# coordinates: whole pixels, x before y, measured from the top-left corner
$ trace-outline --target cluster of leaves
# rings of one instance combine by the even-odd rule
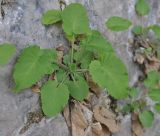
[[[150,97],[156,104],[155,103],[155,108],[157,112],[160,112],[160,74],[158,70],[152,70],[151,72],[147,73],[147,77],[144,82],[144,83],[147,88],[145,96],[142,95],[143,98],[139,98],[139,91],[136,89],[131,89],[129,93],[129,99],[130,99],[129,103],[125,106],[124,105],[123,111],[128,112],[138,112],[140,121],[144,127],[149,127],[151,126],[154,119],[154,114],[148,109],[147,104],[144,98],[145,97]],[[115,16],[110,18],[109,18],[106,23],[106,25],[110,30],[115,31],[120,31],[125,30],[132,26],[132,31],[135,37],[136,36],[140,36],[147,35],[147,34],[149,31],[153,31],[157,39],[160,39],[160,26],[156,24],[147,27],[143,27],[140,25],[133,26],[131,21],[128,20],[120,17]],[[135,7],[135,10],[139,16],[144,16],[149,14],[150,10],[150,6],[147,1],[148,0],[137,0]],[[148,48],[146,48],[145,51],[146,53],[151,52],[152,49]],[[156,52],[159,53],[159,52],[157,48]]]
[[[114,52],[110,43],[96,30],[92,30],[89,26],[89,22],[86,9],[80,4],[75,3],[69,5],[63,10],[50,10],[44,13],[41,20],[43,25],[52,25],[56,23],[61,24],[64,31],[65,35],[69,42],[70,46],[70,50],[59,59],[59,52],[55,49],[42,49],[36,45],[31,45],[23,50],[18,59],[14,67],[13,74],[13,78],[15,83],[14,92],[18,93],[26,89],[31,87],[39,81],[44,77],[48,77],[53,76],[53,78],[47,78],[46,82],[41,86],[41,90],[40,92],[42,105],[42,109],[45,115],[49,117],[54,116],[61,112],[64,107],[68,102],[69,98],[73,98],[79,101],[83,100],[87,97],[89,90],[90,86],[88,85],[86,76],[90,76],[93,81],[100,87],[106,90],[110,95],[116,99],[122,99],[128,97],[128,75],[126,69],[124,65]],[[4,58],[0,60],[1,64],[5,64],[14,52],[15,48],[14,46],[8,45],[0,45],[0,58]]]
[[[43,25],[52,25],[58,23],[62,25],[66,38],[69,42],[70,46],[70,50],[65,54],[64,52],[59,60],[59,52],[55,49],[42,49],[36,45],[31,45],[23,50],[16,63],[13,72],[13,76],[15,83],[14,92],[18,93],[26,89],[31,87],[44,77],[48,77],[53,76],[53,78],[47,78],[46,82],[41,87],[40,96],[41,94],[42,107],[44,114],[49,117],[57,115],[64,107],[68,102],[71,97],[79,101],[84,100],[87,96],[90,88],[86,77],[90,76],[93,81],[100,87],[106,90],[110,95],[116,99],[123,99],[128,97],[131,98],[131,102],[127,104],[124,108],[125,111],[135,112],[139,112],[139,119],[144,127],[151,127],[154,117],[153,113],[147,109],[146,103],[144,99],[138,99],[138,91],[135,89],[128,90],[128,77],[126,69],[124,65],[114,52],[109,42],[96,30],[92,30],[89,26],[89,22],[86,9],[80,4],[75,3],[69,5],[63,10],[50,10],[44,13],[41,20]],[[147,74],[147,78],[144,82],[149,91],[146,95],[156,102],[155,109],[160,113],[160,95],[159,91],[160,87],[160,76],[158,71],[153,71]],[[115,16],[108,19],[106,23],[107,28],[113,31],[120,31],[125,30],[132,26],[131,21],[120,17]],[[13,55],[15,51],[15,46],[10,44],[2,44],[0,47],[0,65],[6,64]],[[160,39],[160,26],[155,24],[145,28],[139,25],[133,26],[132,31],[135,36],[143,35],[151,30],[155,33],[156,37]],[[150,7],[146,0],[137,0],[135,7],[137,14],[141,16],[147,15],[150,11]]]

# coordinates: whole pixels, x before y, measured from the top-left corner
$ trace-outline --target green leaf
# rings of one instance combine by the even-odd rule
[[[153,26],[149,26],[149,30],[150,28],[155,34],[158,39],[160,39],[160,26],[158,25],[151,25]]]
[[[87,11],[86,10],[81,4],[75,3],[73,4],[71,4],[64,9],[62,13],[63,27],[64,31],[70,39],[73,39],[75,35],[84,34],[86,34],[90,32],[89,23],[87,15]]]
[[[135,6],[135,9],[138,15],[143,16],[149,14],[150,10],[150,6],[147,1],[148,0],[137,0],[137,2]]]
[[[110,18],[109,18],[107,22],[106,21],[106,25],[108,28],[109,29],[113,31],[122,31],[127,29],[133,24],[128,20],[120,17],[114,16]]]
[[[145,111],[139,114],[140,123],[141,122],[142,123],[143,127],[147,128],[151,127],[154,119],[154,116],[152,112],[148,111]]]
[[[65,79],[67,75],[66,76],[66,72],[62,69],[59,69],[56,73],[56,77],[58,82],[62,82],[63,80],[64,79]]]
[[[76,81],[68,81],[67,84],[68,88],[70,92],[71,96],[77,100],[81,101],[85,99],[87,97],[89,90],[89,89],[88,85],[84,79],[80,79]]]
[[[133,34],[138,35],[142,35],[143,33],[143,27],[141,26],[134,26],[132,29]]]
[[[14,45],[6,43],[2,44],[0,46],[0,65],[4,65],[8,63],[8,62],[15,52],[16,49]]]
[[[18,92],[19,92],[23,89],[29,88],[30,87],[39,80],[46,74],[51,74],[54,70],[52,64],[52,63],[56,58],[56,53],[54,49],[41,49],[37,46],[31,46],[29,47],[24,49],[18,60],[18,61],[15,66],[14,69],[13,77],[16,84],[15,90],[13,91]]]
[[[92,30],[92,33],[89,35],[88,35],[86,39],[85,39],[81,42],[81,46],[85,49],[89,51],[96,52],[100,54],[103,53],[107,54],[105,53],[112,51],[112,47],[110,43],[101,35],[101,33],[95,30]]]
[[[160,73],[156,71],[151,71],[153,72],[148,73],[147,78],[144,82],[145,86],[152,89],[152,88],[156,88],[156,87],[158,84],[160,80]]]
[[[89,66],[89,65],[93,59],[94,56],[92,52],[88,51],[83,48],[81,48],[81,49],[74,53],[74,58],[76,62],[81,64],[81,68],[87,69]]]
[[[129,91],[129,95],[133,98],[137,98],[139,93],[139,91],[135,88],[131,88]]]
[[[42,24],[46,25],[50,25],[58,22],[62,20],[61,15],[61,11],[59,10],[50,10],[46,12],[45,12],[42,17],[41,20]]]
[[[155,105],[155,109],[159,114],[160,112],[160,104],[159,103]]]
[[[90,66],[89,67],[89,71],[92,77],[93,81],[99,85],[100,87],[105,88],[106,88],[110,95],[117,99],[119,99],[126,98],[128,94],[128,77],[126,69],[124,65],[121,61],[121,60],[116,57],[116,56],[112,54],[106,63],[107,64],[102,64],[98,61],[96,60],[91,62]]]
[[[67,86],[63,84],[58,86],[58,83],[55,81],[48,81],[42,88],[41,93],[42,109],[45,115],[49,117],[55,116],[62,111],[65,106],[68,102],[69,96],[69,92]]]
[[[152,89],[148,94],[149,97],[156,102],[160,102],[160,89]]]
[[[123,113],[127,113],[131,111],[132,109],[131,105],[129,104],[125,104],[127,105],[123,106],[122,111]]]

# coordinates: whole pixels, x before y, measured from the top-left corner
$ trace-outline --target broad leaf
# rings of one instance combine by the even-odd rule
[[[156,37],[159,39],[160,39],[160,25],[153,25],[148,28],[150,29],[154,32]]]
[[[160,80],[160,73],[155,71],[151,71],[153,72],[148,73],[147,78],[144,82],[147,87],[151,89],[156,88]]]
[[[16,49],[14,45],[6,43],[2,44],[0,46],[0,65],[4,65],[8,63],[8,62],[15,52]]]
[[[46,25],[50,25],[58,22],[62,20],[61,17],[61,11],[59,10],[50,10],[46,12],[45,12],[42,17],[41,19],[42,23],[42,24]]]
[[[139,114],[140,123],[141,122],[142,123],[143,127],[147,128],[151,127],[154,119],[154,116],[152,112],[148,111],[145,111]]]
[[[85,34],[89,33],[90,29],[89,27],[89,23],[87,15],[87,11],[86,10],[81,4],[75,3],[73,4],[71,4],[64,9],[62,13],[63,27],[64,30],[68,37],[72,37],[70,38],[73,39],[75,35],[81,34]]]
[[[152,89],[148,94],[149,97],[156,102],[159,102],[160,104],[160,89]]]
[[[110,18],[109,18],[107,22],[106,21],[106,25],[108,28],[109,29],[113,31],[122,31],[128,29],[132,24],[129,20],[119,17],[115,16]]]
[[[15,66],[14,69],[13,77],[16,84],[15,91],[15,92],[19,92],[23,89],[29,88],[30,87],[39,80],[46,74],[49,74],[53,72],[53,68],[52,63],[56,57],[56,53],[54,49],[41,49],[37,46],[30,46],[32,47],[25,48],[19,58],[18,61]]]
[[[98,61],[96,60],[91,62],[91,63],[89,67],[89,71],[92,77],[93,81],[99,85],[100,87],[105,88],[106,88],[110,95],[117,99],[121,99],[127,97],[128,93],[128,77],[127,72],[124,65],[121,61],[121,60],[116,57],[116,56],[112,54],[110,57],[110,59],[105,63],[107,64],[102,64]]]
[[[135,6],[135,9],[138,14],[142,16],[149,14],[150,10],[150,6],[147,1],[148,0],[137,0],[137,2]]]
[[[93,51],[99,53],[99,54],[104,53],[110,52],[112,49],[112,48],[111,44],[100,34],[101,33],[95,30],[93,30],[91,34],[87,36],[88,37],[81,42],[81,46],[86,50],[92,51],[93,53]]]
[[[89,89],[88,85],[84,79],[80,79],[76,81],[68,81],[67,84],[69,90],[72,97],[73,97],[77,100],[81,101],[85,99],[87,97],[89,90]]]
[[[42,109],[44,113],[44,114],[49,117],[55,116],[62,111],[65,106],[68,102],[69,96],[69,92],[67,86],[66,86],[63,84],[62,84],[58,86],[58,82],[54,81],[49,81],[42,87],[41,94]]]

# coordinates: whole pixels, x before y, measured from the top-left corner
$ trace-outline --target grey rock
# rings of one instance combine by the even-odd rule
[[[43,12],[50,9],[59,9],[59,5],[58,0],[15,0],[15,2],[8,5],[3,6],[5,14],[4,20],[0,19],[0,43],[7,42],[14,43],[17,47],[17,53],[10,63],[4,67],[0,67],[0,136],[19,136],[19,130],[24,126],[26,121],[26,117],[28,112],[37,110],[39,107],[38,95],[33,93],[29,89],[19,94],[13,94],[11,91],[13,86],[12,73],[13,65],[15,62],[18,55],[22,49],[30,44],[37,44],[43,48],[47,48],[54,47],[60,44],[67,44],[67,43],[64,37],[62,29],[58,26],[51,26],[45,27],[41,24],[40,19]],[[133,86],[141,73],[137,66],[132,62],[132,54],[130,48],[131,45],[128,43],[128,39],[132,39],[131,31],[120,32],[118,33],[114,33],[105,28],[105,21],[111,16],[119,16],[127,18],[131,20],[135,24],[141,24],[145,26],[152,24],[157,23],[160,17],[160,1],[156,0],[149,0],[152,7],[152,10],[148,17],[147,15],[141,19],[137,16],[134,10],[134,5],[136,0],[93,0],[65,0],[67,4],[74,2],[79,2],[83,4],[87,8],[89,16],[90,21],[90,25],[93,29],[97,29],[101,31],[104,36],[111,42],[117,54],[123,61],[125,63],[129,73],[130,85]],[[43,119],[40,123],[32,125],[23,136],[69,136],[69,131],[63,117],[59,115],[57,118],[51,119]],[[157,117],[152,128],[145,131],[145,136],[156,136],[160,128],[160,122],[158,117]],[[130,123],[128,119],[127,124],[125,118],[123,122],[124,127],[121,133],[114,135],[117,136],[130,136]]]

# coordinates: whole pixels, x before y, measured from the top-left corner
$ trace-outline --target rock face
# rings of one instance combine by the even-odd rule
[[[45,27],[41,25],[40,19],[43,12],[50,9],[59,9],[59,4],[58,0],[12,0],[13,2],[7,4],[2,7],[5,14],[4,19],[0,18],[0,43],[8,42],[13,43],[17,46],[17,54],[8,65],[4,67],[0,67],[0,136],[20,136],[19,131],[25,126],[27,113],[36,111],[39,107],[38,98],[40,97],[29,90],[27,90],[20,94],[13,94],[11,91],[11,87],[13,86],[13,82],[11,76],[11,71],[18,55],[21,49],[22,49],[30,44],[37,44],[43,48],[47,48],[54,47],[60,44],[67,44],[63,36],[63,32],[59,26],[55,26]],[[119,16],[127,18],[131,20],[135,24],[141,24],[145,26],[149,24],[159,23],[160,15],[160,0],[149,0],[152,7],[151,15],[141,18],[137,17],[134,10],[134,5],[136,0],[70,0],[66,0],[66,3],[77,2],[81,3],[86,6],[90,20],[90,24],[93,29],[97,29],[101,31],[105,37],[109,39],[118,55],[122,59],[126,65],[129,73],[130,81],[130,85],[133,85],[136,81],[140,72],[137,67],[132,62],[132,55],[129,48],[128,38],[132,38],[130,31],[115,33],[111,32],[105,28],[105,20],[111,16]],[[48,119],[43,119],[37,124],[33,124],[21,135],[26,136],[69,136],[70,134],[64,119],[62,116],[57,116],[59,117]],[[145,136],[156,136],[160,128],[160,121],[157,116],[153,127],[146,131]],[[113,136],[131,136],[130,127],[130,118],[126,118],[123,123],[124,126],[122,132]],[[10,2],[11,0],[5,0]]]

